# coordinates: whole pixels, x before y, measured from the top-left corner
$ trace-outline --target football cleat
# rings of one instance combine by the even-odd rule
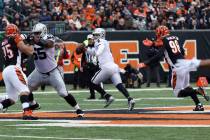
[[[208,96],[205,90],[201,87],[200,86],[197,90],[198,94],[202,96],[203,96],[206,101],[209,101],[210,97]]]
[[[84,113],[81,109],[77,109],[76,111],[77,117],[81,117],[79,118],[84,117]]]
[[[38,118],[33,116],[32,110],[28,109],[27,109],[25,110],[24,110],[22,118],[24,120],[37,120]]]
[[[108,107],[114,100],[114,98],[115,97],[111,96],[106,100],[104,108]]]
[[[129,98],[131,99],[128,99],[128,110],[131,111],[134,109],[135,103],[135,102],[133,98]]]
[[[201,105],[196,105],[196,107],[192,110],[195,111],[204,111],[204,109],[203,105],[199,104]]]
[[[31,110],[39,110],[41,108],[40,104],[36,103],[34,104],[32,105],[31,103],[29,107]]]

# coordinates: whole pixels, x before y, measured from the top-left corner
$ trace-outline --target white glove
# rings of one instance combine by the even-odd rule
[[[176,71],[187,70],[192,71],[196,71],[200,64],[200,61],[202,60],[199,60],[195,58],[190,60],[182,59],[177,60],[177,63],[175,65],[176,68],[175,69]]]
[[[143,81],[143,76],[141,72],[140,71],[137,75],[140,80]]]

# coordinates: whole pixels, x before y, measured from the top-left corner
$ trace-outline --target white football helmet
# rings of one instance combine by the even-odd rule
[[[47,33],[47,26],[42,23],[38,23],[34,25],[32,31],[34,33],[40,32],[41,34],[39,35],[43,38]]]
[[[105,30],[102,28],[97,28],[93,31],[92,35],[93,33],[94,39],[94,40],[103,39],[105,39]]]

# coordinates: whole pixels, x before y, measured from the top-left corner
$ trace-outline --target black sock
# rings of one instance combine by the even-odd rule
[[[44,91],[46,86],[44,83],[42,86],[41,84],[41,90]]]
[[[91,98],[95,98],[95,93],[94,88],[93,90],[90,86],[89,88],[90,92],[90,96]]]
[[[28,97],[30,103],[31,102],[35,99],[34,98],[33,93],[31,92]]]
[[[10,100],[10,99],[6,99],[1,102],[1,103],[3,107],[3,109],[8,107],[14,104],[15,103]]]
[[[193,100],[195,104],[196,105],[200,104],[200,102],[197,96],[197,91],[195,90],[191,87],[188,87],[180,91],[178,97],[185,97],[190,96]]]
[[[102,97],[105,97],[106,93],[107,94],[105,90],[99,85],[97,85],[91,82],[90,86],[91,86],[92,89],[94,89],[101,94]]]
[[[21,95],[20,98],[21,103],[23,103],[27,102],[28,104],[29,100],[28,95]]]
[[[20,100],[22,104],[23,110],[28,110],[29,108],[29,99],[28,95],[21,95],[20,98]],[[25,107],[24,104],[27,103],[27,105]]]
[[[196,105],[200,104],[200,102],[197,96],[196,92],[195,92],[191,94],[191,98],[192,98],[195,104]]]
[[[77,103],[74,97],[70,94],[69,94],[65,97],[64,98],[68,104],[69,104],[73,107],[74,107],[78,104]]]
[[[131,97],[130,96],[127,90],[123,85],[122,83],[119,84],[115,87],[127,98]]]

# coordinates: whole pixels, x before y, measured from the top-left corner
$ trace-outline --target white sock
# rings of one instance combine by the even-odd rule
[[[3,110],[3,106],[0,102],[0,110]]]
[[[78,104],[73,107],[77,110],[80,109],[79,105]]]
[[[29,103],[25,102],[23,103],[22,104],[22,108],[24,109],[29,107]]]

